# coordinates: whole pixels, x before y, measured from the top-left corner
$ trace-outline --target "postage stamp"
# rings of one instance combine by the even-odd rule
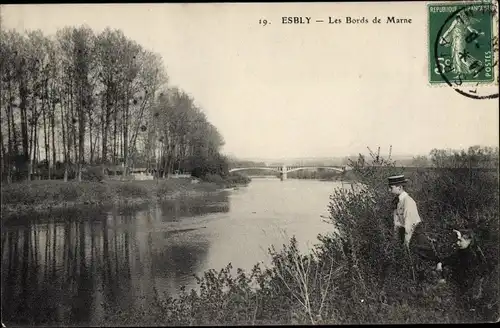
[[[498,78],[495,73],[496,59],[494,55],[495,49],[498,45],[498,37],[495,32],[495,19],[498,12],[496,3],[483,1],[479,2],[468,1],[464,2],[430,3],[427,7],[428,11],[429,79],[429,84],[447,84],[453,87],[458,87],[466,84],[470,85],[491,84]]]

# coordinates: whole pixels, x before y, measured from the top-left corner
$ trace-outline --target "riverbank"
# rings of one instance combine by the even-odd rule
[[[202,181],[187,179],[169,179],[167,180],[149,180],[141,181],[133,180],[129,181],[107,180],[100,182],[78,181],[45,180],[7,184],[3,184],[1,188],[2,203],[1,201],[2,220],[7,220],[25,213],[43,213],[61,209],[82,206],[134,206],[153,201],[159,201],[183,197],[191,197],[202,196],[207,193],[229,188],[246,185],[249,181],[224,180],[220,179],[216,181]]]
[[[176,299],[159,293],[155,295],[157,302],[136,312],[109,314],[107,319],[110,324],[187,326],[194,325],[325,324],[372,324],[489,322],[497,320],[500,312],[498,289],[499,260],[498,187],[498,171],[477,169],[473,166],[482,153],[469,149],[468,153],[452,154],[445,159],[454,161],[461,170],[438,166],[431,170],[418,170],[407,175],[410,181],[406,188],[417,202],[421,216],[436,239],[436,247],[444,248],[454,244],[452,229],[471,231],[475,237],[470,251],[480,255],[485,268],[479,271],[482,264],[477,263],[456,267],[444,267],[445,284],[437,280],[434,263],[426,265],[423,282],[413,276],[414,268],[406,250],[394,237],[392,220],[393,198],[387,191],[387,177],[406,171],[377,158],[373,166],[367,166],[363,159],[354,166],[356,175],[364,188],[335,190],[330,198],[329,210],[334,232],[319,236],[319,242],[310,253],[300,253],[294,239],[280,251],[270,250],[271,264],[267,269],[257,264],[249,273],[239,269],[236,276],[231,274],[232,264],[220,270],[208,270],[198,277],[198,291],[186,290]],[[432,157],[434,163],[443,163]]]

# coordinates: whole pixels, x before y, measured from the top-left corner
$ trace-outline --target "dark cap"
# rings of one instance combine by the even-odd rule
[[[408,182],[408,178],[407,180],[404,175],[395,175],[397,176],[392,176],[388,178],[388,184],[389,186],[398,185],[402,185],[407,183]]]

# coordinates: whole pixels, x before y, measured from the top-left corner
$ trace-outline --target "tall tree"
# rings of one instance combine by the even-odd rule
[[[74,69],[76,96],[76,119],[78,123],[78,153],[76,161],[77,163],[77,176],[79,181],[81,181],[82,166],[85,161],[84,155],[85,141],[86,118],[93,105],[92,92],[92,87],[90,79],[90,70],[92,69],[94,42],[94,35],[92,30],[86,27],[81,27],[78,29],[73,29],[72,36],[74,46],[72,55],[74,63],[73,65]]]
[[[14,171],[27,173],[28,179],[38,166],[52,176],[52,167],[59,168],[58,160],[64,164],[64,180],[74,177],[81,179],[82,166],[86,163],[116,164],[123,163],[127,169],[141,162],[146,166],[155,163],[165,176],[177,170],[190,170],[194,167],[204,167],[206,172],[214,172],[215,164],[225,160],[219,153],[224,140],[189,94],[177,88],[168,88],[168,77],[160,56],[142,48],[139,44],[129,39],[119,30],[107,29],[96,35],[88,26],[75,27],[66,27],[56,32],[55,36],[47,37],[40,31],[32,31],[22,34],[15,31],[1,31],[0,64],[2,79],[0,83],[2,130],[0,135],[1,147],[1,165],[2,178],[11,179]]]

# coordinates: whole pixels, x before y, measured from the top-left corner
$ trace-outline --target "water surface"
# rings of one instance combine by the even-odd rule
[[[324,222],[321,216],[327,216],[327,206],[333,189],[340,187],[341,183],[306,180],[281,180],[271,179],[254,179],[248,187],[219,192],[193,199],[181,199],[155,204],[150,204],[131,210],[116,209],[73,210],[29,220],[19,220],[17,224],[10,223],[2,228],[2,320],[7,325],[48,323],[70,325],[99,325],[106,322],[107,308],[126,311],[152,302],[154,290],[174,296],[179,292],[181,286],[196,287],[194,276],[212,268],[219,270],[231,262],[234,268],[249,270],[258,262],[269,264],[268,247],[273,244],[278,248],[295,234],[301,251],[306,251],[317,242],[317,234],[331,232],[332,226]]]

